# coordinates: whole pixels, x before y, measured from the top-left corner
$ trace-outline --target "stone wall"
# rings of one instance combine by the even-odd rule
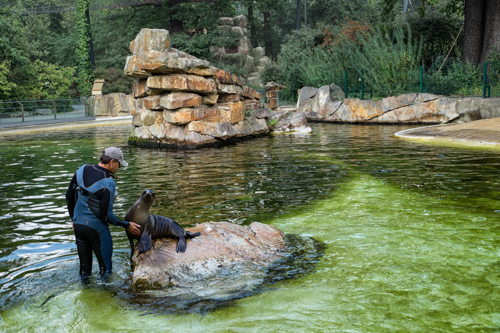
[[[133,118],[133,128],[129,140],[130,144],[153,145],[172,147],[195,147],[218,144],[230,139],[266,133],[270,132],[267,123],[269,116],[251,112],[258,109],[262,95],[253,89],[243,85],[240,79],[233,74],[213,67],[206,61],[198,59],[190,55],[170,47],[169,31],[160,29],[143,29],[129,47],[133,55],[127,58],[125,69],[126,75],[137,79],[133,88],[133,100],[135,111]]]
[[[455,122],[465,122],[473,120],[500,117],[500,99],[484,99],[476,97],[460,98],[454,98],[424,93],[413,93],[392,97],[388,97],[378,101],[354,99],[343,99],[344,95],[340,87],[333,84],[317,88],[305,87],[300,90],[297,105],[297,111],[306,114],[307,118],[314,121],[349,123],[369,123],[392,124],[410,123],[429,124],[435,124]]]

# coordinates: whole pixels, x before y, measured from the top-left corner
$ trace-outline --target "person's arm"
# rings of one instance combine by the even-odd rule
[[[131,221],[123,221],[116,217],[112,211],[113,209],[114,188],[112,188],[113,192],[106,188],[105,187],[101,200],[101,220],[107,223],[111,223],[115,225],[124,227],[127,231],[136,236],[140,236],[140,225],[135,223]]]
[[[76,173],[75,173],[70,183],[66,193],[66,198],[67,208],[71,221],[73,221],[74,210],[75,208],[78,197],[76,191],[77,182],[76,177]]]
[[[124,221],[115,216],[113,212],[114,189],[104,188],[103,190],[103,194],[101,198],[101,220],[109,224],[110,223],[119,226],[127,228],[131,224],[127,221]],[[113,192],[111,194],[111,189]]]

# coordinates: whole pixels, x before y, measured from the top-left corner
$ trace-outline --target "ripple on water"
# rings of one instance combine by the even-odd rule
[[[395,139],[392,134],[407,127],[394,126],[314,125],[311,137],[283,136],[259,138],[219,149],[175,151],[127,146],[129,127],[100,128],[6,138],[0,154],[0,221],[0,260],[0,279],[0,304],[4,323],[10,323],[13,331],[36,330],[41,321],[55,330],[62,325],[90,331],[105,327],[110,330],[143,330],[160,331],[165,328],[182,331],[267,331],[432,332],[492,332],[500,329],[500,275],[499,271],[500,227],[498,220],[500,192],[500,154],[493,151],[427,146]],[[312,237],[325,244],[324,256],[317,258],[304,256],[304,266],[314,270],[275,281],[263,292],[223,303],[201,302],[191,308],[181,301],[166,298],[148,303],[128,289],[129,273],[128,243],[122,229],[111,227],[115,244],[114,275],[109,284],[94,278],[88,287],[80,285],[77,275],[78,265],[71,226],[65,213],[65,190],[75,170],[84,163],[93,163],[104,147],[111,145],[122,147],[129,165],[118,173],[115,213],[121,217],[144,189],[151,188],[157,193],[157,201],[151,209],[153,213],[171,217],[184,226],[210,221],[224,221],[242,224],[258,221],[272,224],[289,233]],[[184,313],[178,316],[162,316],[162,308],[167,312]],[[186,311],[206,313],[202,316],[190,316]],[[125,315],[134,321],[123,321]]]

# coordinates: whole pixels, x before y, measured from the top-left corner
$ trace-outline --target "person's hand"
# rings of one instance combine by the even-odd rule
[[[129,220],[129,227],[126,228],[127,231],[133,235],[139,237],[141,233],[140,230],[140,225],[134,222],[130,222]]]

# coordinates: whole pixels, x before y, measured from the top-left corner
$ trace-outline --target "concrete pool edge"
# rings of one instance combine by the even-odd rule
[[[114,117],[98,118],[94,120],[76,121],[77,122],[58,123],[46,124],[30,125],[19,127],[8,127],[0,129],[0,136],[5,135],[25,134],[44,131],[57,130],[63,130],[79,128],[96,127],[114,125],[123,125],[132,124],[132,116],[124,116],[120,117]]]
[[[461,146],[479,148],[500,149],[500,118],[488,119],[478,120],[470,122],[457,124],[442,124],[413,128],[397,132],[393,135],[394,138],[419,142],[446,145]]]

